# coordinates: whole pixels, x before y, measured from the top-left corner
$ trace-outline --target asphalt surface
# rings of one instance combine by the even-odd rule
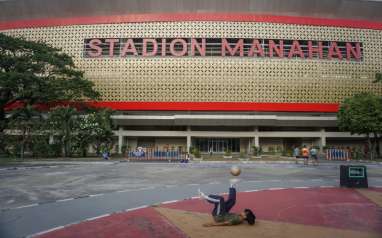
[[[111,213],[172,200],[180,200],[196,196],[198,187],[206,193],[219,193],[226,192],[230,177],[229,170],[233,163],[193,163],[189,164],[161,163],[148,163],[90,162],[88,163],[48,163],[31,165],[15,169],[5,168],[0,168],[0,237],[23,237],[57,227],[78,222]],[[290,164],[239,163],[242,170],[240,177],[241,181],[238,187],[239,191],[274,188],[309,187],[331,186],[338,187],[339,183],[339,163],[325,163],[318,166],[309,166]],[[378,164],[368,164],[369,186],[382,186],[382,165]]]

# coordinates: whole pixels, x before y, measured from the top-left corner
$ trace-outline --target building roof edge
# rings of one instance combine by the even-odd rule
[[[293,16],[282,16],[257,14],[239,13],[154,13],[149,13],[147,14],[111,15],[109,16],[87,16],[81,17],[59,18],[32,19],[26,20],[20,20],[4,22],[0,22],[0,30],[4,30],[28,28],[49,27],[59,26],[80,25],[105,24],[129,23],[150,22],[170,22],[193,21],[216,21],[239,22],[261,22],[274,23],[317,26],[337,27],[382,30],[382,22],[369,21],[365,20],[339,19]]]

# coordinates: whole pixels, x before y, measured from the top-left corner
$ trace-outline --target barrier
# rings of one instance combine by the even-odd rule
[[[166,151],[160,150],[155,150],[147,148],[141,148],[143,149],[139,149],[132,151],[127,151],[125,155],[128,159],[155,160],[179,160],[184,159],[185,155],[183,155],[181,151],[175,150],[164,150]]]
[[[346,160],[350,160],[351,158],[351,154],[349,150],[345,149],[327,149],[326,152],[326,160],[341,160],[345,161]]]

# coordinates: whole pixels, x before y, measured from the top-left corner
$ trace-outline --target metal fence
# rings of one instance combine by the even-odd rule
[[[350,160],[351,158],[351,152],[349,150],[345,149],[327,149],[326,152],[326,159],[329,160]]]
[[[179,150],[166,150],[146,149],[136,149],[138,150],[127,151],[125,155],[128,159],[132,159],[151,160],[180,160],[184,159],[186,155]]]

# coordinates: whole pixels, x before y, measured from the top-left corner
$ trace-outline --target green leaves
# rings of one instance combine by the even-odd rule
[[[74,65],[72,58],[64,53],[60,52],[60,50],[49,46],[44,43],[28,41],[20,38],[14,38],[1,33],[0,35],[0,107],[4,108],[4,106],[16,101],[21,101],[26,104],[46,103],[55,102],[63,100],[68,101],[80,101],[90,99],[97,99],[100,94],[93,89],[94,84],[90,81],[86,80],[82,71],[78,70]]]
[[[50,131],[50,135],[54,136],[62,146],[66,156],[70,156],[74,153],[81,153],[84,157],[90,144],[94,144],[96,151],[99,151],[101,147],[109,148],[109,151],[113,144],[113,136],[111,114],[111,110],[104,109],[86,114],[82,114],[72,107],[66,106],[60,106],[53,109],[48,115],[46,126],[46,129]]]
[[[84,78],[84,73],[76,68],[71,57],[60,50],[41,42],[35,42],[13,37],[0,33],[0,152],[5,150],[5,137],[4,130],[10,127],[14,127],[23,131],[23,144],[27,143],[29,127],[35,117],[32,113],[37,113],[40,117],[44,112],[37,111],[41,105],[49,105],[56,104],[62,101],[66,102],[79,102],[96,99],[101,95],[93,89],[94,83]],[[69,140],[71,128],[76,126],[69,123],[76,123],[74,119],[77,112],[74,108],[61,108],[54,111],[50,120],[49,125],[56,131],[66,131],[62,137],[65,141]],[[70,143],[65,143],[65,152],[70,152]],[[13,115],[9,118],[6,118],[6,114]],[[18,107],[11,107],[16,103]]]
[[[367,134],[376,132],[381,134],[382,130],[382,98],[370,93],[360,93],[362,94],[357,94],[350,98],[345,99],[341,105],[339,111],[337,115],[338,119],[338,125],[340,129],[345,131],[349,131],[353,134]]]

